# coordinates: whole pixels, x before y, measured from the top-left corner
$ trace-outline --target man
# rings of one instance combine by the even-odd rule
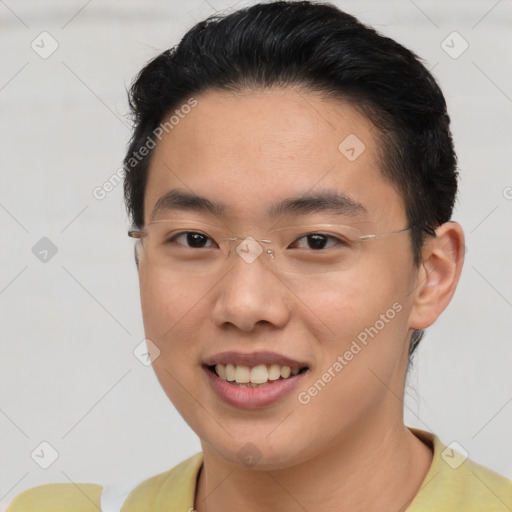
[[[145,331],[155,372],[165,392],[201,441],[203,451],[172,470],[146,481],[123,498],[123,511],[188,510],[215,512],[281,510],[411,510],[509,510],[512,505],[510,481],[468,460],[454,470],[440,458],[445,446],[432,434],[405,427],[401,408],[407,367],[424,329],[433,324],[453,297],[464,261],[464,234],[459,224],[450,221],[457,188],[456,163],[444,98],[434,79],[411,52],[330,5],[303,2],[260,4],[197,24],[186,34],[179,46],[160,55],[142,70],[130,92],[136,128],[125,160],[127,206],[132,218]],[[15,501],[10,510],[30,510],[22,504],[43,495],[39,487]],[[77,491],[66,485],[52,491],[61,500]],[[92,502],[98,502],[101,489],[94,487]]]

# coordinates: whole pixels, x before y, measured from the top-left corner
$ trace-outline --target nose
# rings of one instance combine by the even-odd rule
[[[230,270],[225,277],[219,284],[218,292],[212,312],[212,320],[216,326],[223,327],[230,324],[245,332],[251,332],[258,324],[267,323],[279,328],[284,327],[289,320],[290,316],[291,297],[288,289],[283,282],[273,271],[269,255],[264,251],[255,259],[245,259],[242,246],[242,252],[233,254]]]

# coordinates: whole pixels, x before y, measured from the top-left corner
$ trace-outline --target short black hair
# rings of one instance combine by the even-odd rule
[[[128,95],[134,120],[134,132],[124,161],[125,177],[124,188],[126,207],[135,227],[140,228],[144,226],[144,194],[152,151],[139,152],[142,147],[153,148],[158,127],[171,112],[194,95],[211,90],[236,91],[294,86],[303,90],[320,93],[326,97],[343,99],[362,112],[378,129],[381,172],[403,196],[409,226],[416,227],[410,232],[415,265],[421,263],[421,251],[426,234],[435,235],[435,228],[451,219],[457,188],[456,156],[454,151],[445,99],[436,81],[416,55],[395,41],[382,35],[331,4],[306,1],[277,1],[256,4],[225,15],[214,15],[192,27],[177,46],[163,52],[145,66],[136,78]],[[418,330],[411,341],[411,354],[422,337]]]

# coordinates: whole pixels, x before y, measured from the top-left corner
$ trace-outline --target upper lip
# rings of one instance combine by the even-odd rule
[[[213,366],[217,364],[224,364],[245,365],[251,367],[263,364],[277,364],[281,366],[288,366],[291,368],[301,368],[309,366],[306,363],[292,359],[283,355],[271,352],[255,352],[251,353],[235,352],[230,351],[216,354],[206,358],[203,363],[207,366]]]

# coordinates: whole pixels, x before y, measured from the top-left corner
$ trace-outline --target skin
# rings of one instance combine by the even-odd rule
[[[162,352],[152,364],[160,383],[174,405],[201,440],[205,462],[198,480],[195,507],[199,512],[282,510],[403,510],[414,497],[431,465],[432,452],[404,426],[402,409],[409,343],[413,329],[423,329],[432,324],[447,306],[455,290],[463,260],[464,236],[459,224],[447,223],[437,229],[438,238],[426,241],[422,264],[414,266],[409,233],[365,242],[356,265],[331,277],[283,279],[267,264],[247,264],[239,257],[227,276],[184,276],[162,271],[142,257],[139,266],[141,298],[146,335]],[[175,187],[227,204],[228,214],[223,220],[238,236],[263,238],[272,223],[265,215],[267,208],[281,199],[327,189],[346,194],[366,207],[367,213],[339,221],[356,225],[365,233],[380,233],[407,227],[404,200],[379,170],[378,133],[370,121],[347,103],[291,88],[230,93],[210,90],[196,97],[198,105],[167,134],[154,150],[145,195],[145,220],[149,219],[156,200]],[[297,391],[272,406],[247,412],[227,405],[214,393],[201,366],[206,356],[232,350],[245,352],[274,351],[308,363],[309,371]],[[376,322],[397,301],[403,308],[324,389],[305,406],[297,400],[297,392],[306,390],[347,350],[359,333]],[[337,148],[349,134],[356,134],[367,148],[355,161],[349,161]],[[236,453],[249,442],[257,447],[262,456],[251,469],[240,461]],[[219,223],[218,218],[189,211],[183,218]],[[319,214],[299,221],[334,222],[333,215]]]

